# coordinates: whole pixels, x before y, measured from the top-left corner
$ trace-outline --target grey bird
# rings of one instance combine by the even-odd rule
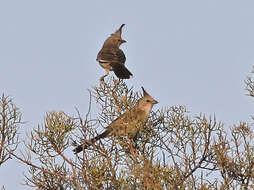
[[[124,52],[119,48],[121,44],[125,43],[126,41],[122,39],[121,35],[122,33],[122,29],[125,25],[126,24],[122,24],[118,30],[109,37],[108,37],[104,43],[102,48],[99,52],[96,59],[99,63],[105,70],[106,74],[100,78],[100,81],[103,82],[105,77],[108,75],[110,71],[113,71],[118,78],[121,79],[128,79],[132,76],[133,76],[131,72],[125,67],[125,63],[126,59]]]
[[[154,98],[147,93],[143,87],[142,86],[143,93],[143,97],[139,99],[135,106],[128,110],[124,113],[121,115],[110,124],[103,133],[87,141],[81,145],[79,145],[73,150],[75,154],[76,154],[84,150],[93,144],[100,139],[111,136],[126,136],[130,139],[133,139],[137,134],[144,126],[147,121],[153,105],[158,103]]]

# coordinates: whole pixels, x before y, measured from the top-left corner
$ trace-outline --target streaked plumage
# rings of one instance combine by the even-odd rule
[[[121,115],[109,125],[103,133],[90,140],[86,142],[82,145],[77,146],[73,151],[76,153],[78,153],[85,149],[89,146],[95,143],[99,139],[114,135],[117,136],[126,136],[131,139],[133,139],[140,130],[142,129],[146,122],[149,116],[151,110],[154,104],[155,104],[159,103],[153,98],[145,91],[143,87],[142,86],[143,93],[143,97],[139,99],[135,106],[128,110],[123,114]]]

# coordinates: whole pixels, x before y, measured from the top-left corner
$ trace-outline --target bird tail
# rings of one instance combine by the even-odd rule
[[[98,135],[92,139],[82,144],[77,146],[73,151],[76,155],[77,154],[82,151],[86,149],[90,146],[92,145],[97,141],[102,138],[104,138],[108,136],[109,132],[107,129],[106,131],[99,135]]]
[[[126,68],[124,64],[120,64],[118,63],[116,64],[111,64],[112,68],[112,69],[117,77],[120,79],[128,79],[132,77],[133,76],[131,72]]]

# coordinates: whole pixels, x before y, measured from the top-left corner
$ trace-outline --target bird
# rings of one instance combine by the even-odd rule
[[[148,118],[153,106],[158,103],[158,101],[148,94],[143,87],[141,87],[143,92],[143,97],[139,99],[135,105],[124,113],[122,114],[110,124],[107,126],[104,132],[89,140],[82,144],[77,146],[73,151],[76,154],[86,149],[97,141],[103,138],[113,136],[127,136],[129,140],[130,139],[134,139],[137,134],[144,126],[148,119]]]
[[[106,74],[101,77],[99,81],[104,82],[104,78],[108,75],[110,71],[113,71],[118,78],[121,79],[128,79],[132,77],[133,75],[125,66],[126,57],[125,56],[124,52],[119,48],[121,44],[126,43],[126,40],[123,40],[121,36],[122,32],[122,28],[126,25],[122,24],[118,30],[105,40],[105,41],[101,49],[97,55],[96,59],[99,63],[101,67],[105,69],[106,73]]]

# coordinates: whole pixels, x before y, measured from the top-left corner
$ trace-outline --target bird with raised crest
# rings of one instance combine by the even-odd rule
[[[133,76],[131,72],[125,67],[125,63],[126,59],[124,52],[119,48],[121,44],[125,43],[126,41],[122,39],[121,35],[122,33],[122,29],[125,25],[126,24],[122,24],[118,30],[105,40],[105,41],[102,48],[99,52],[96,59],[99,63],[105,70],[106,74],[101,77],[99,81],[104,82],[104,78],[108,75],[110,71],[113,71],[118,78],[121,79],[128,79],[132,77]]]
[[[143,128],[147,121],[150,113],[152,109],[153,105],[158,103],[154,98],[147,93],[143,87],[142,86],[143,93],[143,97],[139,99],[135,105],[117,118],[108,126],[107,127],[104,132],[89,140],[82,144],[77,146],[73,151],[75,152],[73,153],[78,153],[92,145],[97,141],[103,138],[111,136],[127,136],[129,140],[130,139],[134,139],[137,134]]]

